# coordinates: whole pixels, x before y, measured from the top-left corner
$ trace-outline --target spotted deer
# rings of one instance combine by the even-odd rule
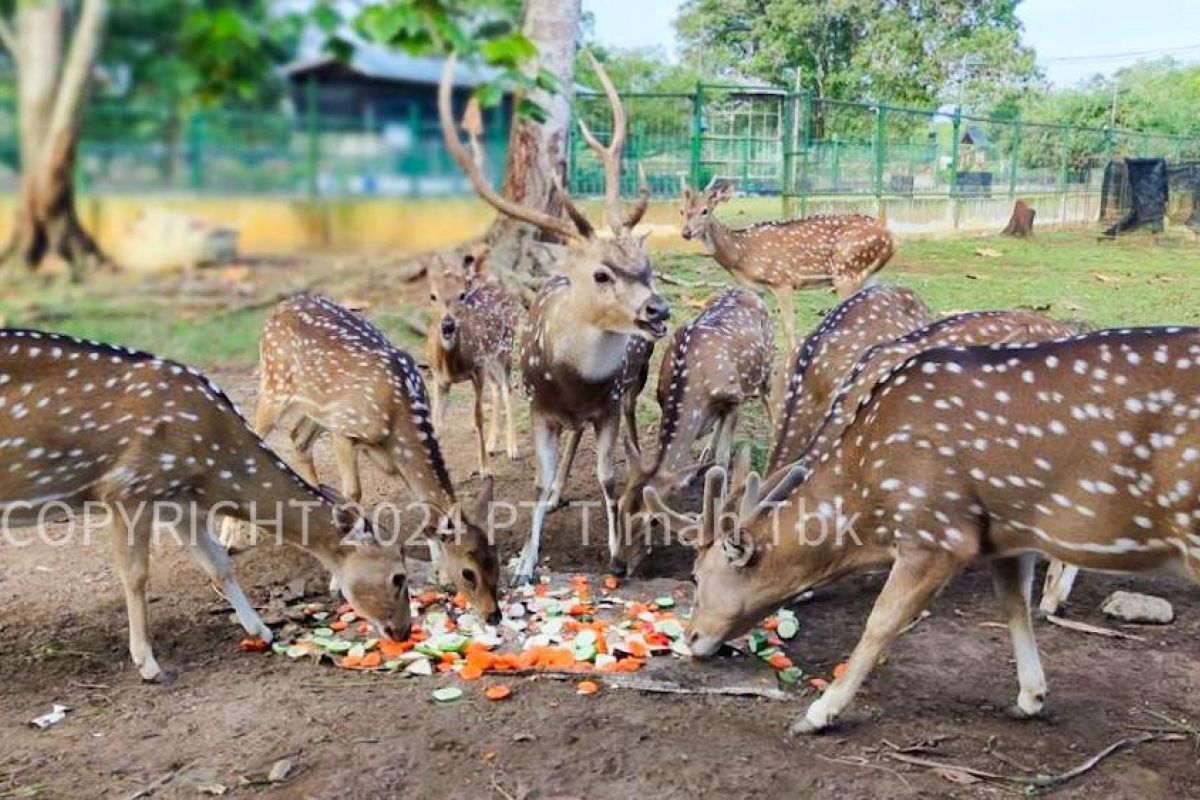
[[[276,425],[286,431],[293,446],[297,471],[310,482],[317,482],[312,448],[321,431],[329,432],[345,496],[356,502],[362,498],[358,462],[360,452],[389,475],[397,475],[431,514],[423,531],[428,535],[440,573],[467,596],[472,606],[492,623],[500,621],[497,598],[499,564],[493,543],[480,527],[491,499],[491,481],[486,481],[472,509],[465,509],[457,498],[432,425],[425,386],[414,360],[368,320],[322,296],[300,295],[280,302],[266,319],[260,341],[260,393],[254,419],[254,431],[264,438]]]
[[[614,117],[609,146],[602,146],[581,119],[580,132],[603,164],[605,179],[605,213],[613,237],[599,237],[588,219],[564,191],[559,191],[569,220],[518,204],[496,193],[466,150],[453,125],[450,80],[455,59],[448,59],[439,90],[439,116],[447,148],[478,194],[498,211],[569,242],[554,275],[543,284],[529,310],[522,336],[521,376],[531,403],[531,424],[538,465],[539,498],[534,510],[531,533],[516,563],[515,583],[529,582],[537,568],[541,535],[547,513],[558,504],[583,428],[591,426],[596,436],[597,475],[603,492],[610,556],[616,553],[613,447],[618,437],[623,406],[645,372],[646,343],[665,337],[670,306],[654,289],[652,271],[644,240],[631,234],[646,209],[646,191],[629,214],[623,214],[620,192],[620,160],[626,133],[626,118],[619,96],[599,62],[586,54],[604,89]],[[559,460],[559,438],[564,429],[568,434],[565,458]]]
[[[706,486],[704,530],[695,567],[698,598],[685,639],[695,655],[705,657],[795,595],[869,567],[893,564],[846,669],[791,727],[794,733],[818,732],[836,721],[896,636],[961,568],[980,559],[988,563],[1015,649],[1019,692],[1013,712],[1022,718],[1040,714],[1047,686],[1034,638],[1029,605],[1034,564],[1038,553],[1087,569],[1126,572],[1174,569],[1200,582],[1200,513],[1195,494],[1200,481],[1200,329],[1147,328],[1100,331],[1057,341],[926,350],[901,362],[879,381],[859,404],[851,422],[823,448],[811,450],[760,501],[744,502],[737,512],[722,513],[723,474],[711,475]]]
[[[434,314],[426,336],[426,355],[432,375],[432,405],[436,431],[444,433],[450,386],[470,380],[474,391],[474,422],[477,436],[480,473],[488,473],[488,455],[497,448],[501,405],[506,419],[506,454],[513,460],[518,454],[511,396],[511,380],[514,338],[522,306],[487,271],[488,245],[479,243],[466,251],[461,265],[448,266],[440,261],[429,266],[430,296]],[[483,395],[486,386],[490,391],[491,413],[486,436],[484,430]]]
[[[793,290],[831,285],[841,297],[849,296],[885,265],[894,253],[894,241],[886,226],[871,217],[857,214],[837,215],[815,215],[796,220],[764,222],[739,229],[730,228],[715,217],[716,207],[732,198],[733,188],[729,182],[714,179],[704,191],[696,192],[684,183],[681,212],[683,239],[701,239],[710,255],[736,279],[747,286],[765,286],[775,295],[790,351],[796,344]]]
[[[739,408],[756,395],[766,403],[769,392],[774,346],[771,317],[762,300],[753,292],[732,287],[709,301],[694,321],[676,330],[670,350],[664,355],[658,382],[658,398],[662,413],[657,454],[648,462],[632,447],[628,456],[630,473],[617,505],[618,553],[609,567],[618,574],[636,573],[647,553],[653,538],[654,517],[644,513],[657,511],[666,497],[687,483],[696,468],[714,458],[716,464],[728,465]],[[690,446],[711,427],[712,439],[700,458],[700,465],[694,465]]]
[[[907,289],[884,285],[873,285],[864,288],[844,300],[830,312],[798,348],[794,348],[789,358],[791,367],[783,376],[785,382],[775,415],[773,446],[767,472],[772,472],[800,457],[819,428],[833,401],[838,387],[864,352],[875,345],[891,341],[933,321],[934,314],[919,297]]]
[[[337,578],[351,604],[383,635],[406,639],[411,622],[405,562],[399,548],[380,541],[369,522],[329,491],[312,486],[288,467],[250,430],[227,396],[198,371],[151,354],[51,333],[0,329],[0,457],[5,465],[0,482],[0,529],[15,543],[13,528],[64,519],[72,523],[105,522],[125,591],[130,655],[144,680],[163,676],[147,635],[149,555],[156,528],[174,528],[178,540],[231,603],[244,630],[269,642],[273,636],[242,591],[226,553],[214,538],[217,519],[259,520],[277,539],[310,552]]]

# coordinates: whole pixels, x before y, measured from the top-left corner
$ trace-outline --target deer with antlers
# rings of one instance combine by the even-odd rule
[[[819,428],[835,397],[838,388],[860,357],[872,346],[894,340],[933,321],[933,313],[919,297],[909,290],[885,285],[874,285],[863,288],[836,306],[790,356],[790,369],[783,377],[787,381],[775,415],[774,444],[767,471],[772,472],[800,457]]]
[[[704,307],[696,319],[676,332],[670,350],[664,355],[658,382],[658,398],[662,411],[658,454],[649,464],[632,445],[628,454],[630,469],[627,484],[618,501],[617,528],[619,551],[609,567],[618,574],[636,573],[651,546],[656,518],[644,512],[661,512],[666,496],[686,484],[695,470],[706,466],[710,456],[720,465],[728,465],[739,408],[756,395],[767,402],[774,345],[771,318],[762,300],[753,292],[734,288],[717,295]],[[692,466],[691,445],[712,426],[712,440],[696,466]]]
[[[588,53],[589,60],[603,87],[613,113],[613,133],[608,147],[602,146],[581,120],[580,132],[604,165],[606,216],[613,238],[600,238],[587,218],[564,191],[560,191],[569,220],[517,204],[496,193],[467,152],[453,127],[450,81],[455,58],[448,59],[439,90],[439,113],[446,146],[479,195],[498,211],[570,242],[553,276],[544,283],[531,306],[522,338],[521,375],[531,402],[531,424],[538,461],[539,500],[535,508],[531,533],[515,567],[516,583],[531,581],[538,562],[541,535],[547,512],[558,503],[580,436],[587,425],[596,432],[597,473],[604,496],[610,554],[616,553],[614,479],[611,454],[619,433],[622,408],[646,367],[635,359],[644,359],[647,348],[636,340],[654,341],[665,336],[670,306],[654,289],[652,272],[644,241],[631,232],[644,213],[649,199],[646,190],[632,212],[623,215],[620,194],[620,160],[626,133],[626,118],[618,94],[600,64]],[[559,437],[564,430],[568,432],[566,457],[559,461]]]
[[[444,432],[450,386],[470,380],[474,391],[474,421],[478,443],[479,471],[488,474],[488,455],[497,448],[501,405],[506,419],[506,454],[513,460],[518,454],[511,396],[511,379],[514,338],[522,307],[487,271],[488,245],[480,243],[467,249],[460,265],[447,265],[440,260],[429,266],[430,297],[434,312],[426,337],[426,355],[433,378],[432,403],[436,432]],[[483,398],[485,387],[490,388],[491,412],[486,437],[484,431]]]
[[[793,290],[832,285],[840,296],[848,297],[888,263],[894,253],[894,241],[886,226],[871,217],[857,214],[837,215],[815,215],[796,220],[763,222],[741,229],[730,228],[715,217],[716,207],[732,198],[733,186],[727,181],[714,179],[704,191],[697,193],[684,182],[681,213],[683,239],[701,239],[710,255],[736,279],[747,286],[766,286],[776,298],[790,351],[796,344]]]
[[[320,433],[329,431],[344,494],[355,503],[362,499],[358,460],[360,452],[389,475],[397,475],[431,513],[424,526],[441,575],[465,594],[475,609],[494,624],[501,618],[497,599],[499,564],[494,545],[478,523],[486,519],[493,484],[487,479],[469,513],[457,499],[436,438],[423,380],[411,355],[392,344],[385,334],[363,317],[321,296],[300,295],[280,302],[266,320],[260,342],[260,389],[253,430],[263,438],[277,425],[287,432],[295,451],[297,469],[311,484],[317,481],[312,449]]]
[[[142,352],[31,330],[0,330],[0,453],[8,466],[0,480],[0,528],[8,535],[13,528],[66,518],[73,524],[101,503],[125,591],[131,657],[144,680],[163,677],[147,632],[149,555],[156,527],[173,527],[178,539],[229,600],[246,632],[270,642],[273,636],[240,588],[226,553],[214,537],[217,520],[227,516],[273,526],[278,540],[308,550],[335,576],[350,602],[383,636],[406,638],[411,624],[406,565],[399,547],[380,542],[369,523],[332,493],[311,485],[284,464],[248,427],[227,396],[195,369]]]
[[[845,671],[791,728],[796,734],[823,730],[839,717],[904,625],[920,613],[955,574],[972,561],[987,560],[1016,654],[1019,691],[1013,714],[1034,717],[1044,708],[1046,684],[1033,633],[1029,603],[1037,553],[1085,568],[1126,572],[1174,569],[1200,582],[1200,517],[1194,489],[1200,482],[1200,329],[1146,328],[1100,331],[1059,341],[926,350],[905,360],[888,372],[859,404],[850,423],[825,446],[811,450],[761,499],[744,497],[738,513],[721,513],[724,476],[715,470],[707,482],[703,534],[695,568],[697,601],[685,639],[696,656],[707,656],[793,596],[863,569],[890,562],[893,567]]]

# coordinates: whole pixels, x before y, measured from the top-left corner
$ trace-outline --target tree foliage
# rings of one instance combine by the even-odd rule
[[[798,69],[802,84],[821,98],[880,101],[925,106],[958,100],[992,104],[1023,91],[1038,79],[1033,50],[1021,43],[1021,24],[1015,13],[1019,0],[686,0],[676,24],[689,53],[734,76],[743,76],[790,86]]]

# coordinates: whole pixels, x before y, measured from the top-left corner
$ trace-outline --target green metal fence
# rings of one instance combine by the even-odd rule
[[[622,95],[630,123],[622,191],[635,192],[637,166],[644,168],[655,196],[675,196],[682,181],[701,187],[714,178],[729,179],[745,194],[783,197],[791,202],[823,197],[872,198],[942,196],[1002,197],[1041,192],[1061,194],[1098,191],[1105,166],[1112,158],[1155,155],[1175,161],[1200,159],[1200,137],[1052,125],[1030,120],[987,118],[948,107],[934,110],[828,100],[775,88],[700,84],[688,93]],[[345,119],[220,108],[185,114],[97,101],[88,112],[81,144],[78,180],[84,190],[112,192],[162,192],[265,193],[306,197],[392,195],[417,197],[467,193],[468,187],[444,150],[436,121],[414,115],[404,119]],[[602,192],[602,166],[577,133],[572,132],[568,152],[570,187],[579,196]],[[0,190],[12,189],[17,150],[13,107],[0,104]],[[502,172],[508,124],[502,112],[490,110],[486,122],[485,161],[494,179]],[[602,95],[577,95],[573,112],[603,139],[611,128],[611,114]]]

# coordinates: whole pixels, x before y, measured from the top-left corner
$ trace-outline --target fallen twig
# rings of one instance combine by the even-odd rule
[[[192,761],[182,765],[164,774],[146,786],[126,796],[123,800],[138,800],[152,794],[158,789],[169,783],[182,772],[196,762]]]
[[[823,755],[819,753],[815,756],[819,759],[827,762],[882,771],[892,775],[900,780],[907,788],[911,788],[911,784],[903,774],[898,771],[882,765],[872,763],[864,757],[832,757]]]
[[[697,288],[700,284],[697,282],[690,281],[665,273],[661,273],[656,276],[658,280],[664,283],[690,289]]]
[[[1044,618],[1052,624],[1068,629],[1086,633],[1114,638],[1119,638],[1139,642],[1148,641],[1143,637],[1109,628],[1094,625],[1078,621],[1066,619],[1055,615],[1048,615]]]
[[[1048,788],[1066,783],[1092,770],[1105,759],[1122,750],[1149,742],[1181,741],[1188,738],[1182,734],[1166,733],[1144,733],[1137,736],[1121,739],[1109,745],[1076,767],[1065,772],[1054,774],[1020,775],[1006,775],[962,765],[895,752],[885,754],[891,759],[938,771],[955,772],[990,781],[1041,788]]]

